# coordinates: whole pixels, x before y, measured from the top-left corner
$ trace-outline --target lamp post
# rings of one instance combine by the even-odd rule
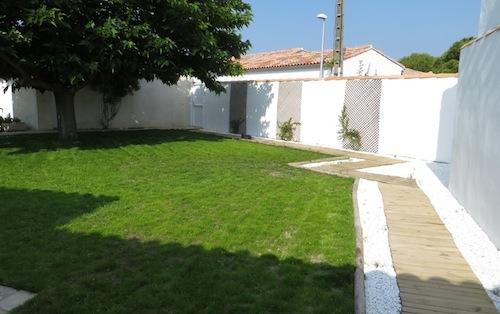
[[[317,18],[322,21],[322,38],[321,51],[320,70],[320,78],[323,78],[324,76],[324,55],[325,35],[325,24],[327,19],[327,15],[323,13],[321,13],[317,15]]]

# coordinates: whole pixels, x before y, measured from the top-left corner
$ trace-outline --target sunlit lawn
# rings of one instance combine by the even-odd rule
[[[286,163],[325,157],[319,154],[181,131],[138,131],[128,132],[81,134],[79,143],[61,144],[51,135],[0,136],[0,284],[39,293],[37,297],[15,312],[22,313],[179,313],[306,312],[353,313],[354,237],[351,200],[352,180],[323,175],[290,167]]]

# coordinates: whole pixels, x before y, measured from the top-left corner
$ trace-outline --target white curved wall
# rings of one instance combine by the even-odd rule
[[[500,30],[480,40],[462,50],[460,69],[461,75],[458,87],[458,105],[455,129],[456,133],[454,146],[450,180],[450,190],[461,204],[466,208],[496,245],[500,249],[500,141],[500,64],[497,59],[500,54]]]
[[[479,31],[480,36],[492,29],[500,25],[500,0],[482,0],[481,9],[481,13]]]

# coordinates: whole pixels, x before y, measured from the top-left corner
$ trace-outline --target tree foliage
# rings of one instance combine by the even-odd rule
[[[434,70],[434,65],[436,61],[436,57],[433,56],[427,53],[414,53],[410,55],[402,58],[400,61],[405,67],[418,71],[425,72],[429,72]]]
[[[464,45],[474,40],[474,37],[467,37],[455,42],[445,53],[438,57],[433,56],[427,53],[414,53],[401,59],[400,62],[408,68],[415,70],[424,72],[445,73],[457,73],[459,69],[460,51]]]
[[[74,102],[74,93],[87,86],[91,86],[103,92],[122,96],[137,89],[140,79],[152,80],[157,78],[167,84],[175,84],[183,76],[197,77],[209,88],[220,93],[224,89],[216,80],[218,76],[240,74],[243,68],[233,60],[248,50],[250,43],[242,39],[240,30],[249,24],[252,18],[250,6],[240,0],[26,0],[2,0],[0,4],[0,78],[13,82],[13,88],[31,87],[43,91],[53,91],[56,95],[56,102]],[[65,113],[71,114],[67,103],[58,106],[58,118]],[[68,123],[69,119],[62,119],[62,123]]]

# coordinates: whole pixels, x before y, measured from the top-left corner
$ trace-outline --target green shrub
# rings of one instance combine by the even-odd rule
[[[338,139],[342,141],[345,148],[349,148],[357,151],[361,149],[362,145],[361,140],[361,136],[358,130],[351,129],[349,125],[349,118],[348,118],[346,105],[344,105],[340,116],[339,115],[339,120],[341,128],[338,132]]]
[[[287,121],[282,123],[278,122],[279,134],[278,134],[280,139],[286,141],[292,141],[294,137],[294,135],[296,128],[301,124],[298,122],[293,122],[292,118],[291,118]]]

